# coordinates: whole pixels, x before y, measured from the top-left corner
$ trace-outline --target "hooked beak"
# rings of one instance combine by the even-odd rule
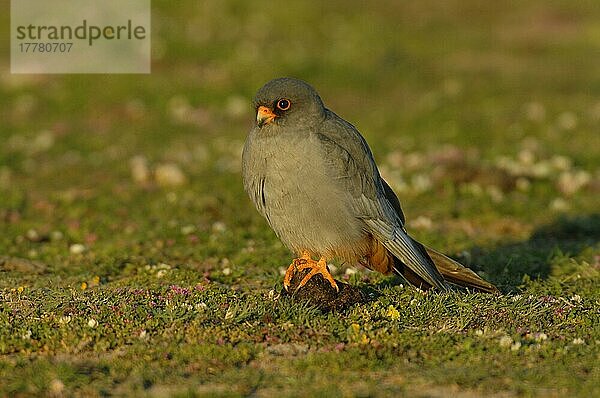
[[[267,107],[263,106],[259,106],[256,118],[258,126],[261,127],[265,124],[267,124],[272,123],[276,116],[273,112],[272,110]]]

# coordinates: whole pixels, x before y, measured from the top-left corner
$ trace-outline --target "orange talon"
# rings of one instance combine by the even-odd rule
[[[301,281],[296,289],[296,291],[303,286],[314,276],[318,274],[322,275],[323,278],[330,283],[333,288],[339,293],[339,289],[336,282],[330,273],[328,269],[327,264],[324,258],[321,258],[318,262],[312,261],[300,264],[297,268],[298,271],[302,271],[306,269],[310,269],[311,270]]]
[[[286,291],[288,291],[295,272],[296,272],[298,265],[313,261],[308,252],[304,251],[301,257],[294,259],[288,268],[285,274],[283,284]]]
[[[288,268],[285,275],[283,284],[286,291],[288,291],[294,274],[296,272],[302,271],[306,269],[310,269],[310,273],[306,274],[295,290],[296,291],[306,284],[312,277],[318,274],[322,275],[323,278],[328,281],[335,290],[339,292],[339,288],[336,282],[331,275],[327,266],[326,260],[322,258],[317,262],[312,259],[309,253],[305,251],[300,258],[294,259],[292,263]]]

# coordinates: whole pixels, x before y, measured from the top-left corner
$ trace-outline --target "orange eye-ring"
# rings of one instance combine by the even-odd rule
[[[285,111],[289,109],[291,105],[290,101],[287,99],[280,99],[277,103],[277,108],[283,111]]]

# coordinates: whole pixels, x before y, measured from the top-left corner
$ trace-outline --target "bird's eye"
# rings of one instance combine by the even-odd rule
[[[286,99],[280,99],[277,103],[277,108],[283,111],[285,111],[289,109],[291,105],[290,101]]]

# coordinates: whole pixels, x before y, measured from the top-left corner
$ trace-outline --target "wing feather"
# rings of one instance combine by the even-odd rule
[[[371,151],[366,142],[356,128],[328,110],[327,116],[316,136],[320,141],[325,151],[325,155],[330,164],[330,171],[335,179],[340,181],[343,185],[343,189],[351,196],[351,200],[356,216],[364,222],[365,230],[376,238],[394,255],[428,283],[443,290],[447,290],[447,285],[431,259],[427,254],[416,247],[404,228],[404,218],[402,212],[397,212],[393,207],[398,204],[389,202],[386,193],[386,189],[391,190],[380,176]]]

